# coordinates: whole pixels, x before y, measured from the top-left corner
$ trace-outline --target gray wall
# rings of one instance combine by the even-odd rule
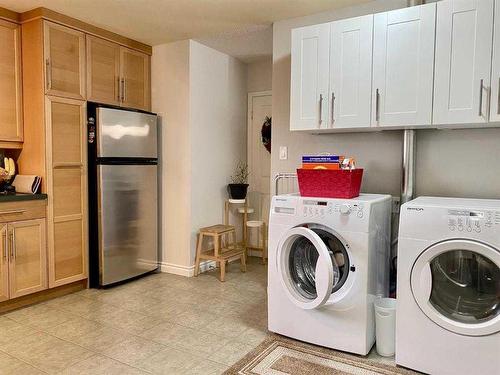
[[[387,131],[372,133],[331,134],[315,135],[289,131],[290,93],[290,34],[292,28],[309,25],[399,8],[406,7],[407,0],[378,0],[361,5],[299,18],[276,22],[274,26],[273,39],[273,132],[272,175],[281,172],[293,172],[299,165],[303,153],[325,152],[338,153],[356,157],[358,166],[365,168],[365,175],[361,191],[375,193],[387,193],[398,196],[400,192],[400,187],[402,156],[402,131]],[[500,198],[500,168],[497,163],[500,162],[500,129],[470,129],[466,130],[417,130],[417,195],[425,195],[492,198]],[[278,158],[279,146],[288,146],[288,160],[283,161]]]

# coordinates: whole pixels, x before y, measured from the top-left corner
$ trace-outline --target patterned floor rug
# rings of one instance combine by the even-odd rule
[[[296,341],[273,334],[257,347],[224,373],[226,375],[255,375],[280,374],[301,375],[305,374],[326,375],[342,375],[346,374],[359,375],[391,375],[400,374],[409,375],[418,373],[384,362],[382,358],[376,360],[319,347]]]

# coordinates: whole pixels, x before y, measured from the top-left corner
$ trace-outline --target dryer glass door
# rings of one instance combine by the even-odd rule
[[[495,333],[500,330],[500,252],[485,244],[468,240],[451,240],[439,243],[425,250],[417,260],[413,268],[411,280],[413,292],[417,302],[426,315],[441,326],[456,333],[468,335],[482,335]]]
[[[334,291],[338,290],[345,281],[349,267],[349,263],[346,251],[341,242],[328,232],[320,229],[312,229],[304,227],[297,227],[288,231],[279,245],[277,257],[277,269],[284,289],[290,300],[299,307],[306,309],[314,309],[326,303]]]

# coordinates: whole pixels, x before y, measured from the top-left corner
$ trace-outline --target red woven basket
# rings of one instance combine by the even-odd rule
[[[301,169],[297,169],[298,183],[301,196],[306,197],[333,198],[346,198],[348,199],[358,197],[362,180],[363,173],[363,169],[345,170]]]

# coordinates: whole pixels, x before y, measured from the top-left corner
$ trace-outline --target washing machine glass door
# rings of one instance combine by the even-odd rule
[[[313,230],[305,227],[297,227],[289,230],[280,242],[278,248],[276,267],[284,290],[290,300],[297,306],[304,309],[316,309],[326,303],[338,284],[345,281],[341,271],[345,264],[339,265],[334,253],[324,239]]]
[[[500,331],[500,250],[476,241],[457,239],[440,242],[428,248],[418,257],[413,267],[411,275],[411,288],[415,299],[421,309],[429,318],[442,327],[455,333],[473,336],[489,335]]]

